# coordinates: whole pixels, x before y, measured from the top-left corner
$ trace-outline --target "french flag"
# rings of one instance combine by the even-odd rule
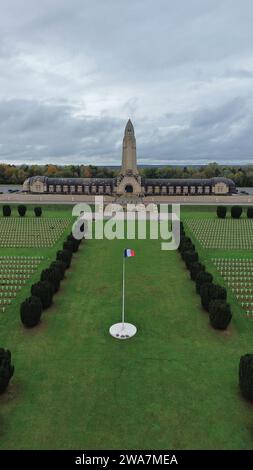
[[[125,249],[124,252],[124,257],[131,257],[135,256],[135,251],[131,249]]]

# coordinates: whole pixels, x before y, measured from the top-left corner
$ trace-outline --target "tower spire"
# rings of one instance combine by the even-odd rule
[[[130,174],[137,175],[138,173],[137,165],[136,160],[136,142],[134,130],[134,127],[130,119],[128,119],[125,129],[123,141],[122,156],[122,161],[121,174],[123,175]]]

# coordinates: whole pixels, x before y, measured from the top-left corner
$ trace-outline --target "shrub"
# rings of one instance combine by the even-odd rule
[[[72,241],[68,240],[64,242],[63,245],[63,250],[69,250],[72,254],[73,252],[73,245]]]
[[[178,249],[180,252],[183,251],[189,250],[193,248],[194,250],[195,248],[190,238],[185,236],[182,236],[180,240],[180,243]]]
[[[202,284],[207,283],[212,283],[213,279],[213,277],[210,273],[205,271],[201,271],[196,277],[196,292],[199,293],[200,293],[200,288]]]
[[[4,392],[7,388],[10,380],[13,375],[14,371],[14,367],[11,363],[11,352],[2,348],[0,348],[0,394],[4,393]]]
[[[66,264],[62,261],[58,260],[57,261],[53,261],[50,265],[50,269],[55,269],[59,270],[61,276],[60,280],[62,280],[64,277],[66,268],[67,268]]]
[[[11,207],[8,205],[4,205],[2,211],[3,209],[3,215],[4,217],[8,217],[11,216]]]
[[[32,296],[31,296],[21,303],[20,310],[20,314],[21,320],[24,325],[29,328],[36,326],[40,321],[40,320],[42,313],[42,305],[41,301],[38,297]]]
[[[180,253],[182,258],[184,259],[184,253],[187,251],[195,251],[195,247],[192,242],[187,239],[188,240],[184,241],[180,248]]]
[[[247,217],[251,219],[253,218],[253,207],[248,207],[247,212]]]
[[[69,268],[71,263],[72,256],[72,252],[68,250],[61,250],[57,252],[57,254],[56,259],[62,261],[66,264],[66,268]]]
[[[253,354],[245,354],[240,358],[239,369],[239,384],[241,392],[244,398],[248,400],[253,400]]]
[[[73,247],[73,251],[74,253],[78,251],[79,246],[81,242],[81,240],[77,240],[71,233],[67,238],[67,240],[72,242]]]
[[[209,311],[209,306],[211,301],[218,299],[226,300],[227,296],[227,292],[226,289],[221,286],[213,284],[214,283],[205,283],[200,286],[200,291],[201,301],[202,305],[205,310]]]
[[[33,284],[31,288],[31,292],[32,296],[34,296],[38,297],[41,301],[43,309],[47,308],[52,304],[52,300],[54,291],[53,286],[47,281],[40,281],[34,284]]]
[[[182,252],[182,257],[186,263],[187,269],[190,269],[190,267],[193,263],[198,261],[198,253],[194,251],[189,251],[191,250]]]
[[[185,231],[184,226],[182,222],[180,222],[180,237],[186,236],[185,235]]]
[[[195,262],[190,265],[190,275],[192,280],[196,280],[197,275],[202,271],[205,271],[205,266],[202,264],[198,262]]]
[[[231,209],[231,217],[235,219],[239,219],[241,217],[242,211],[242,207],[238,206],[232,206]]]
[[[208,311],[208,307],[211,300],[212,293],[214,289],[214,284],[210,283],[203,283],[205,284],[201,284],[199,291],[200,290],[201,303],[203,308]]]
[[[41,207],[36,207],[35,206],[34,211],[36,217],[41,217],[42,213],[42,211]]]
[[[227,208],[224,206],[218,206],[217,209],[217,214],[218,218],[222,218],[222,219],[226,218]]]
[[[27,208],[25,208],[27,207],[23,205],[19,205],[18,208],[18,212],[21,217],[24,217],[26,213]]]
[[[217,300],[212,300],[209,305],[209,314],[210,322],[213,328],[217,329],[222,330],[226,329],[230,322],[232,317],[230,305],[225,301],[227,300],[215,299]]]
[[[61,276],[62,275],[59,269],[57,268],[47,268],[49,269],[44,269],[41,273],[41,281],[46,281],[50,282],[53,287],[55,293],[56,292],[58,291],[60,286]]]

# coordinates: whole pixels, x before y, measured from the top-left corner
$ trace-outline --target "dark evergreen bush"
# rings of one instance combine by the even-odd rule
[[[27,207],[23,205],[19,205],[18,208],[18,212],[21,217],[24,217],[26,213],[27,208],[25,208]]]
[[[185,237],[179,247],[179,250],[182,258],[184,259],[184,255],[183,253],[187,251],[195,251],[195,247],[191,240],[187,237]]]
[[[73,248],[74,248],[73,246],[73,242],[69,240],[68,240],[64,242],[63,245],[63,250],[69,250],[72,254],[74,250]]]
[[[190,238],[185,236],[182,236],[180,239],[180,243],[178,249],[181,253],[181,251],[185,251],[193,248],[193,249],[195,248]]]
[[[40,281],[34,284],[33,284],[31,288],[31,292],[32,296],[34,296],[38,297],[41,301],[43,309],[47,308],[52,304],[52,300],[54,291],[53,286],[47,281]]]
[[[47,281],[51,283],[53,287],[54,291],[54,293],[58,291],[60,286],[61,277],[62,275],[60,270],[59,269],[55,267],[56,268],[52,268],[44,269],[41,273],[41,281]]]
[[[245,399],[253,401],[253,354],[245,354],[240,358],[239,369],[239,383],[240,389],[242,394]]]
[[[190,267],[193,263],[198,261],[198,253],[195,251],[186,251],[182,252],[182,257],[184,260],[186,264],[187,269],[190,269]]]
[[[21,303],[20,310],[20,315],[22,323],[28,328],[36,326],[40,321],[40,320],[42,313],[42,304],[40,298],[33,296],[31,296]]]
[[[182,222],[180,222],[180,237],[186,236],[185,235],[185,231],[184,226]]]
[[[54,261],[50,264],[50,268],[52,269],[56,269],[59,270],[61,276],[60,280],[64,279],[65,271],[67,268],[66,263],[62,262],[64,261],[56,260],[58,261]]]
[[[209,305],[209,314],[210,322],[213,328],[222,330],[226,329],[230,322],[232,317],[230,305],[225,301],[227,300],[215,299],[217,300],[212,300]]]
[[[80,244],[81,242],[81,240],[77,240],[71,233],[69,236],[68,234],[67,240],[72,242],[73,248],[73,252],[77,252]]]
[[[41,217],[42,213],[42,211],[41,207],[36,207],[35,206],[34,211],[36,217]]]
[[[226,218],[227,208],[224,206],[218,206],[217,209],[217,214],[218,218],[224,218],[222,219]]]
[[[202,271],[205,271],[205,266],[202,264],[198,262],[197,262],[190,264],[190,275],[192,280],[196,280],[197,275]]]
[[[226,300],[227,296],[227,292],[225,288],[221,286],[211,283],[205,283],[200,286],[200,291],[201,301],[203,308],[207,311],[209,311],[209,306],[211,301],[218,299]]]
[[[235,219],[239,219],[241,217],[242,211],[242,207],[238,206],[232,206],[231,209],[231,217]]]
[[[61,250],[57,252],[57,254],[56,259],[62,261],[66,264],[66,268],[69,268],[71,263],[72,256],[72,252],[68,250]]]
[[[11,215],[11,207],[8,205],[4,205],[3,208],[3,216],[6,217],[12,216]]]
[[[199,295],[200,291],[200,288],[202,284],[207,283],[212,283],[213,279],[213,277],[210,273],[205,271],[200,271],[196,277],[196,291]]]
[[[247,217],[251,219],[253,218],[253,207],[248,207],[247,212]]]
[[[14,367],[11,363],[11,352],[2,348],[0,348],[0,394],[4,393],[4,392],[7,388],[10,380],[13,375],[14,371]]]

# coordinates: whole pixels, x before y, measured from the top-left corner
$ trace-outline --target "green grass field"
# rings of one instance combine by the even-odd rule
[[[41,254],[45,257],[38,271],[21,291],[17,298],[0,317],[0,345],[12,351],[15,373],[6,393],[0,397],[0,449],[7,449],[253,449],[253,407],[241,398],[238,386],[238,365],[241,354],[252,351],[252,321],[243,317],[241,308],[230,292],[229,297],[233,310],[233,320],[227,331],[218,333],[209,326],[208,315],[201,309],[199,297],[195,293],[195,286],[177,252],[161,251],[159,241],[151,240],[127,241],[86,240],[76,255],[51,308],[43,313],[41,325],[31,330],[23,329],[19,317],[19,303],[28,295],[31,283],[38,279],[41,268],[50,264],[68,229],[54,247],[39,249],[0,249],[0,254]],[[123,343],[110,337],[108,330],[111,324],[120,320],[122,252],[126,244],[136,250],[136,257],[126,260],[126,318],[138,326],[138,334],[132,339]],[[222,250],[204,250],[195,239],[201,257],[218,281],[223,282],[210,259],[214,256],[237,256],[239,251],[242,256],[251,256],[249,252],[237,250],[228,253]],[[205,218],[216,216],[212,208],[185,207],[182,211],[182,218],[192,217]],[[72,207],[52,207],[44,207],[44,216],[69,217]]]

